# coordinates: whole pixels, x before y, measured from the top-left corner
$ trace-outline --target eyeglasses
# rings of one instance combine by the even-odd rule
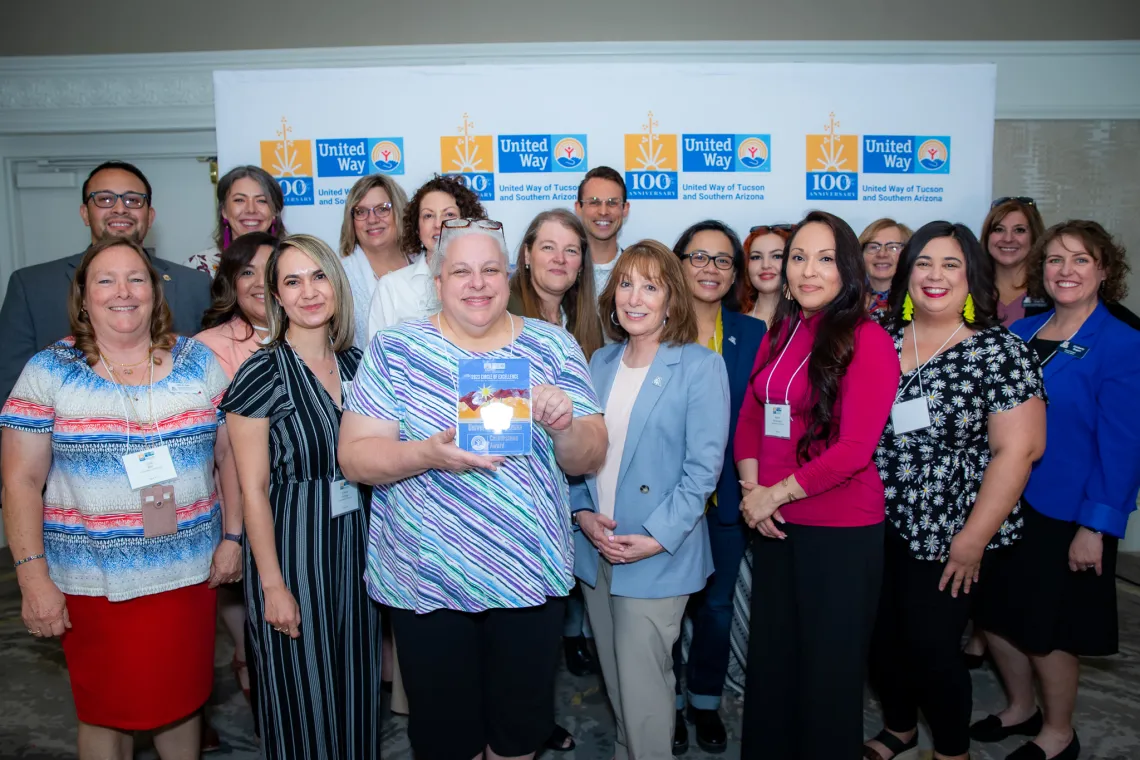
[[[794,228],[794,224],[785,224],[764,225],[753,226],[750,230],[750,234],[757,233],[766,234],[775,231],[787,232],[788,233],[792,232]]]
[[[991,204],[991,209],[1010,201],[1017,201],[1027,206],[1035,207],[1036,203],[1034,198],[1023,196],[1005,196],[994,200]]]
[[[624,202],[619,198],[609,198],[603,199],[596,197],[590,197],[579,201],[582,205],[594,210],[598,210],[604,205],[607,209],[614,210],[622,206]]]
[[[701,251],[682,255],[681,258],[689,260],[692,265],[696,268],[705,268],[711,260],[717,269],[724,270],[729,270],[733,268],[734,264],[733,258],[729,256],[711,256],[705,252]]]
[[[890,242],[881,244],[877,242],[868,242],[863,247],[863,253],[876,254],[885,249],[887,253],[894,255],[899,255],[905,244],[898,242]]]
[[[389,217],[392,211],[392,205],[389,201],[372,207],[355,206],[352,210],[352,215],[354,219],[363,221],[374,214],[377,219],[384,219]]]
[[[487,219],[459,218],[443,220],[441,227],[444,229],[461,229],[472,226],[476,226],[483,229],[501,231],[504,225],[498,221]]]
[[[88,193],[88,198],[95,206],[106,209],[113,208],[120,199],[125,207],[129,209],[141,209],[146,205],[149,199],[149,194],[130,192],[120,194],[109,191],[97,191]]]

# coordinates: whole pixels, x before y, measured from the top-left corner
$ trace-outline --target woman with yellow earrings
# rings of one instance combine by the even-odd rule
[[[968,596],[976,582],[985,583],[986,555],[1020,540],[1023,522],[1018,503],[1033,463],[1044,453],[1045,411],[1043,383],[1035,354],[998,322],[992,269],[978,240],[966,226],[933,221],[918,230],[901,253],[884,326],[893,337],[902,370],[897,397],[874,459],[885,488],[887,525],[883,585],[870,662],[871,679],[883,706],[884,730],[864,745],[864,758],[892,760],[917,749],[919,710],[928,721],[936,759],[968,759],[972,705],[971,682],[958,645],[970,614]]]

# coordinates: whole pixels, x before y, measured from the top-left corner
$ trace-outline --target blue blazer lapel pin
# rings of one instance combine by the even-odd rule
[[[735,336],[730,336],[727,338],[728,342],[729,342],[735,345],[737,341]]]
[[[653,383],[654,386],[661,387],[663,384],[663,378],[660,376],[658,376],[654,378]]]

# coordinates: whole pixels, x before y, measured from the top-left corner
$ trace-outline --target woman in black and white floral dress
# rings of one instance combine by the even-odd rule
[[[885,729],[864,746],[864,758],[887,760],[916,747],[919,708],[930,724],[936,759],[968,758],[972,684],[958,648],[969,614],[968,592],[979,579],[984,551],[1016,542],[1023,521],[1016,507],[1034,461],[1042,455],[1045,443],[1045,403],[1040,369],[1033,351],[998,323],[991,268],[978,241],[966,226],[934,221],[917,231],[901,254],[885,326],[893,335],[903,371],[896,402],[875,457],[886,495],[887,537],[883,587],[871,658],[871,675],[883,706]]]

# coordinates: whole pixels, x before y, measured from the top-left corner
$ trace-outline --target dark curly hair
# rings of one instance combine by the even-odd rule
[[[417,255],[424,250],[419,237],[419,221],[420,205],[424,197],[429,193],[438,191],[451,195],[456,201],[459,211],[458,218],[473,219],[487,218],[487,213],[475,192],[471,190],[457,177],[437,174],[418,188],[407,204],[403,214],[401,239],[406,253],[412,256]]]
[[[835,260],[840,278],[840,292],[823,309],[808,363],[808,376],[814,397],[810,421],[804,434],[797,443],[797,459],[801,464],[811,459],[813,448],[818,444],[828,445],[838,433],[834,417],[839,382],[845,374],[853,356],[855,329],[868,318],[865,309],[866,293],[864,261],[858,239],[847,222],[832,214],[819,210],[811,212],[799,223],[785,245],[780,281],[787,287],[787,268],[797,239],[807,224],[820,223],[831,229],[835,240]],[[767,358],[753,370],[752,379],[763,369],[774,362],[790,341],[793,326],[800,313],[800,306],[792,297],[781,298],[776,309],[769,332],[773,336]]]
[[[1099,294],[1100,299],[1109,304],[1119,302],[1127,296],[1128,290],[1127,280],[1131,269],[1126,257],[1126,249],[1120,244],[1097,222],[1088,220],[1069,220],[1052,226],[1039,237],[1027,258],[1027,290],[1030,295],[1052,302],[1044,286],[1044,268],[1047,245],[1065,235],[1078,240],[1085,251],[1093,256],[1107,274]]]

